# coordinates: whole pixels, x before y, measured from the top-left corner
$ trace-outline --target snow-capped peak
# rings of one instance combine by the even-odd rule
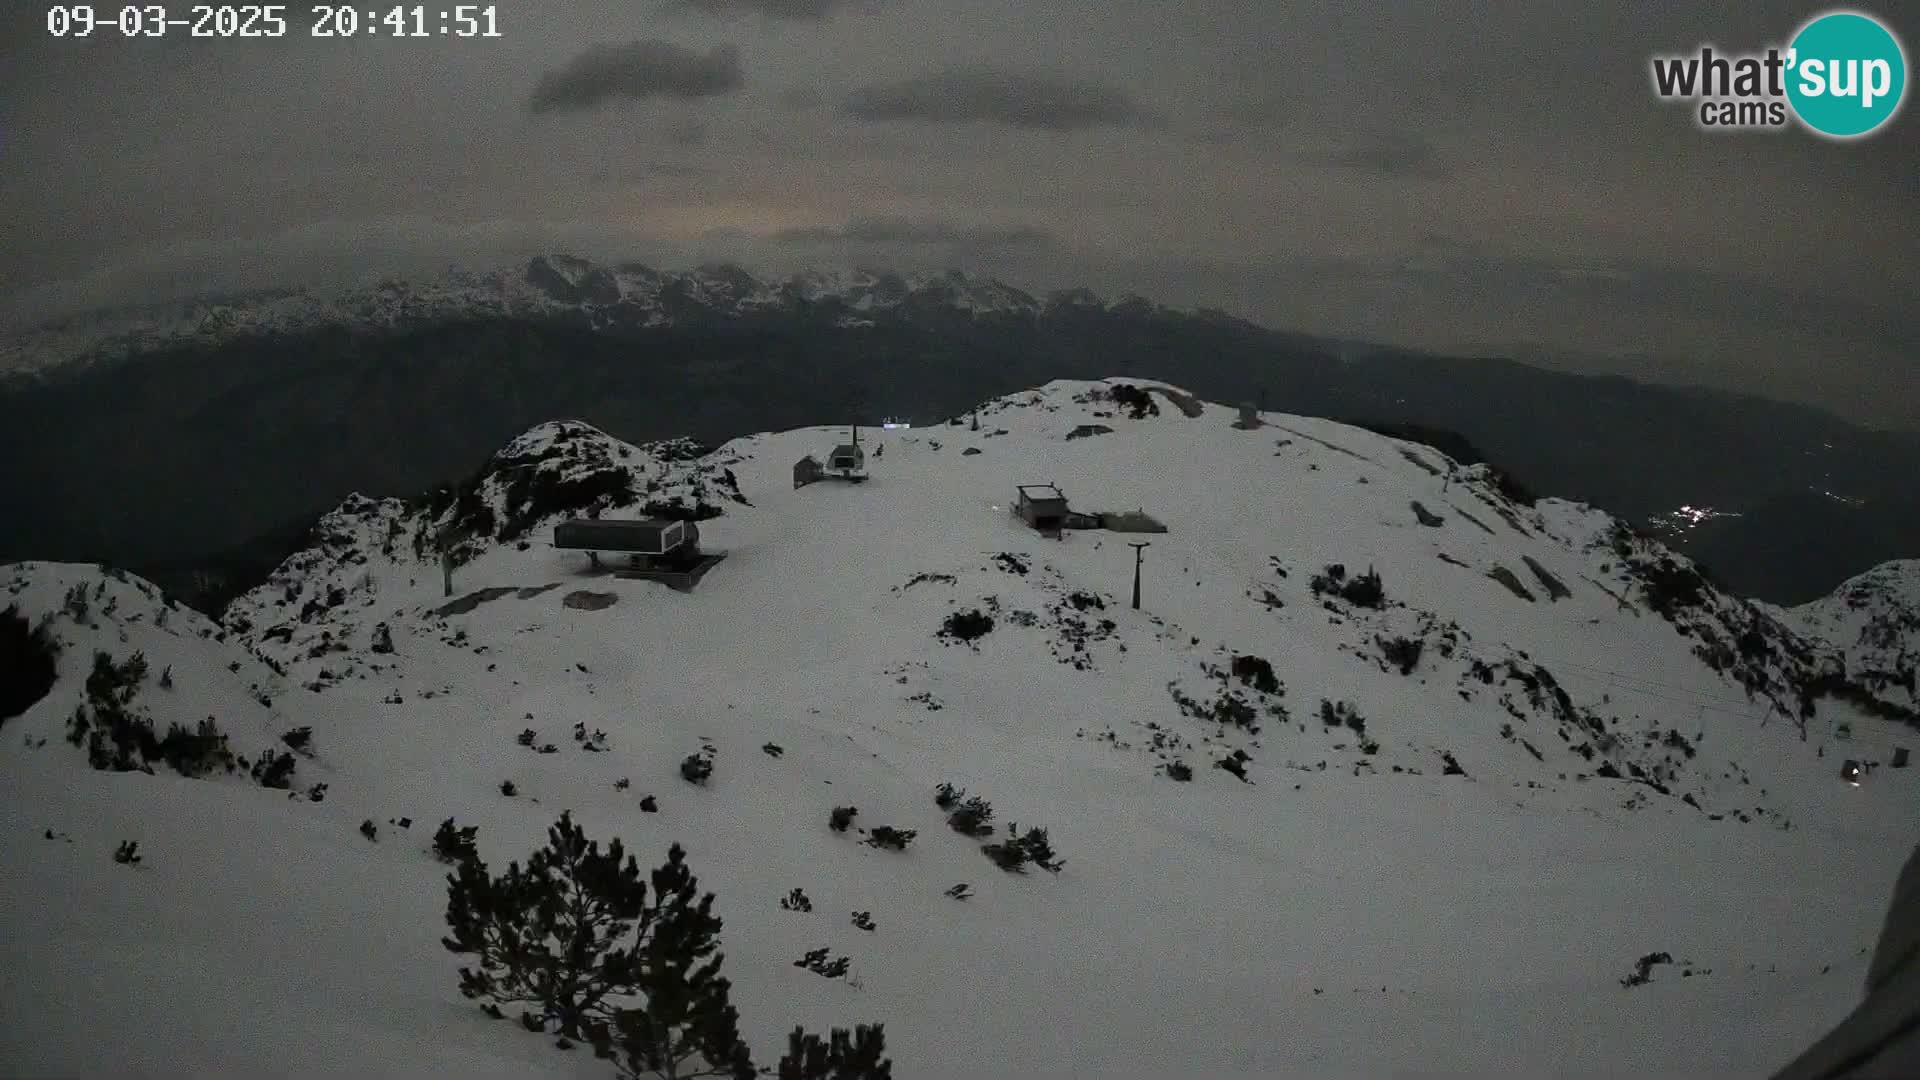
[[[762,278],[732,264],[710,264],[679,272],[665,272],[632,262],[606,266],[568,254],[536,255],[524,265],[480,271],[451,269],[437,276],[383,279],[354,287],[285,289],[85,314],[0,338],[0,374],[21,374],[183,345],[213,345],[237,338],[289,334],[330,326],[382,330],[442,320],[526,316],[579,316],[592,328],[667,326],[687,318],[728,318],[809,303],[839,302],[849,310],[841,322],[855,326],[881,313],[941,307],[973,317],[1030,316],[1046,307],[1027,293],[994,279],[952,271],[902,274],[864,269],[806,272],[784,279]],[[1055,302],[1102,308],[1105,302],[1084,289]]]

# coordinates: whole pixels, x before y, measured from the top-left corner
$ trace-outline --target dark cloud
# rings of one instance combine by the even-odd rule
[[[1450,171],[1432,143],[1422,136],[1411,132],[1392,132],[1367,137],[1320,159],[1320,163],[1340,168],[1393,177],[1434,178],[1448,175]]]
[[[979,0],[941,4],[889,0],[511,0],[500,4],[505,39],[485,49],[345,48],[298,34],[242,49],[194,38],[58,40],[46,34],[45,5],[0,5],[1,324],[206,289],[505,264],[551,249],[675,266],[728,258],[794,270],[837,264],[986,271],[1036,291],[1081,285],[1224,309],[1278,326],[1440,349],[1517,342],[1590,355],[1679,357],[1651,377],[1745,387],[1917,427],[1920,269],[1920,112],[1910,103],[1885,135],[1841,145],[1798,132],[1704,135],[1686,110],[1652,99],[1647,58],[1712,41],[1730,50],[1781,44],[1807,12],[1788,0],[1682,5],[1660,0],[1504,7],[1500,20],[1461,20],[1439,6],[1380,0],[1295,5],[1263,0]],[[606,46],[658,34],[681,42]]]
[[[977,248],[1023,247],[1028,248],[1052,246],[1057,240],[1050,231],[1034,226],[963,225],[947,221],[894,218],[856,218],[841,226],[817,226],[783,230],[772,235],[775,242],[786,245],[808,245],[843,243],[902,246],[950,245]]]
[[[711,15],[730,16],[749,14],[756,14],[773,18],[816,21],[824,19],[838,9],[851,6],[850,0],[667,0],[666,7],[670,10],[688,11]]]
[[[848,114],[867,121],[907,120],[947,123],[989,123],[1031,130],[1070,131],[1105,126],[1146,125],[1155,122],[1154,116],[1122,91],[1092,82],[990,68],[967,68],[948,71],[899,82],[861,87],[846,100]]]
[[[591,109],[613,99],[642,99],[660,97],[692,99],[723,95],[736,91],[745,84],[737,46],[723,45],[703,53],[657,39],[644,39],[621,45],[600,45],[579,54],[562,69],[543,75],[533,93],[529,106],[534,113]]]
[[[808,86],[798,86],[782,91],[778,96],[778,100],[782,105],[795,110],[806,110],[820,107],[825,101],[825,97],[818,89]]]

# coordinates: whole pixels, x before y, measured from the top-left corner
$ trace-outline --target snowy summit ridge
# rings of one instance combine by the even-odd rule
[[[0,731],[0,961],[21,993],[0,1017],[0,1071],[84,1073],[115,1069],[608,1077],[612,1067],[481,1013],[460,996],[446,935],[447,869],[425,850],[435,822],[472,826],[490,867],[526,859],[561,813],[652,866],[677,842],[716,902],[743,1037],[768,1062],[792,1028],[882,1022],[897,1077],[1105,1076],[1766,1074],[1852,1008],[1890,886],[1920,824],[1915,770],[1891,768],[1893,750],[1913,743],[1911,566],[1885,567],[1820,604],[1784,613],[1725,595],[1683,558],[1589,506],[1519,493],[1489,466],[1463,467],[1432,448],[1308,416],[1240,413],[1154,381],[1055,381],[930,428],[861,431],[870,479],[793,486],[793,464],[846,440],[843,426],[758,434],[709,448],[684,440],[631,445],[579,419],[542,424],[511,441],[461,484],[408,499],[352,496],[316,524],[309,544],[214,622],[177,607],[139,579],[82,565],[0,567],[4,600],[60,644],[52,688]],[[703,547],[728,556],[690,591],[592,569],[582,553],[552,547],[554,522],[571,517],[697,519]],[[88,730],[71,746],[75,715],[105,724],[119,709],[180,730],[140,773],[91,768]],[[1164,533],[1074,527],[1051,540],[1010,513],[1016,484],[1052,483],[1088,525],[1158,520]],[[1037,826],[1050,835],[1056,872],[1004,868],[1008,837]],[[962,833],[944,783],[991,810],[982,827]],[[698,288],[739,303],[763,294],[721,275]],[[192,779],[170,765],[223,753],[242,759]],[[576,291],[605,290],[593,267],[554,264]],[[1874,765],[1857,787],[1839,779],[1843,760]],[[111,858],[130,839],[145,857],[136,868]],[[1132,543],[1146,542],[1137,611]]]

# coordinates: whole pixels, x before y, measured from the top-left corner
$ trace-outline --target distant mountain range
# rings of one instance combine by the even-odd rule
[[[835,417],[874,424],[884,415],[936,422],[987,398],[1054,379],[1125,375],[1173,380],[1209,397],[1355,421],[1446,446],[1454,456],[1487,457],[1540,493],[1583,499],[1660,532],[1737,592],[1785,604],[1809,601],[1876,563],[1920,553],[1920,507],[1905,483],[1920,467],[1920,435],[1867,431],[1810,408],[1723,393],[1557,373],[1503,360],[1438,356],[1267,329],[1223,313],[1069,290],[1040,297],[977,275],[854,271],[765,279],[728,265],[675,273],[552,255],[506,271],[461,272],[342,290],[290,290],[73,318],[0,342],[0,558],[104,561],[140,569],[172,587],[197,574],[239,588],[291,551],[315,516],[349,492],[401,493],[458,480],[489,449],[547,417],[577,416],[631,441],[686,435],[708,442]]]
[[[936,309],[986,316],[1039,317],[1058,307],[1108,306],[1087,290],[1065,290],[1041,299],[999,282],[958,272],[901,274],[879,271],[812,272],[777,281],[763,280],[734,265],[709,266],[682,273],[665,273],[636,263],[605,267],[569,255],[535,256],[527,266],[476,273],[452,269],[436,279],[387,279],[371,285],[335,290],[275,289],[181,303],[90,312],[0,339],[0,374],[17,374],[135,357],[161,350],[215,346],[240,338],[301,333],[342,326],[363,330],[397,330],[447,320],[576,316],[595,329],[648,329],[770,312],[794,313],[825,304],[837,309],[835,326],[872,326],[876,318]],[[1143,311],[1166,310],[1131,296],[1118,305]]]

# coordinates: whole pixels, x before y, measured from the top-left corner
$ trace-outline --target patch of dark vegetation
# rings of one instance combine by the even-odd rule
[[[290,749],[306,756],[311,756],[312,738],[312,728],[308,726],[302,726],[291,729],[281,735],[281,742]]]
[[[680,774],[687,782],[704,786],[713,773],[713,763],[711,757],[703,752],[689,755],[683,759],[679,767]]]
[[[1236,749],[1232,754],[1214,762],[1214,767],[1226,771],[1245,783],[1252,783],[1246,772],[1246,764],[1252,760],[1250,755],[1243,749]]]
[[[1741,658],[1751,663],[1765,663],[1775,660],[1775,649],[1767,637],[1757,617],[1736,639],[1735,644]],[[1910,669],[1908,676],[1906,689],[1913,694],[1912,673]]]
[[[1065,437],[1068,441],[1091,436],[1111,433],[1114,429],[1102,424],[1082,424],[1071,430]]]
[[[994,626],[993,618],[978,609],[952,612],[944,621],[941,629],[936,636],[947,639],[970,643],[990,632]]]
[[[850,967],[850,959],[846,957],[832,958],[830,949],[826,947],[811,950],[800,960],[794,961],[794,965],[827,978],[840,978],[846,975]]]
[[[477,848],[476,844],[477,826],[457,827],[453,818],[449,817],[443,821],[434,835],[431,850],[437,859],[450,864],[477,857]]]
[[[1031,828],[1023,834],[1018,832],[1017,826],[1009,825],[1009,835],[1005,841],[983,845],[981,850],[1003,870],[1022,873],[1029,863],[1051,872],[1058,873],[1063,865],[1054,852],[1046,829],[1041,827]]]
[[[8,606],[0,615],[0,724],[25,712],[49,693],[57,679],[60,645],[51,632],[50,619],[32,627],[16,606]]]
[[[922,583],[938,583],[953,584],[956,580],[955,576],[950,574],[924,572],[916,574],[901,587],[904,590]]]
[[[1712,584],[1697,566],[1683,565],[1667,554],[1653,559],[1638,555],[1633,549],[1631,532],[1621,527],[1615,530],[1613,542],[1615,552],[1621,559],[1624,567],[1637,581],[1647,606],[1670,622],[1683,612],[1704,605]]]
[[[970,796],[958,801],[948,817],[948,825],[955,831],[971,837],[982,838],[992,834],[993,809],[988,801],[978,796]]]
[[[137,865],[142,861],[142,857],[138,854],[138,841],[123,841],[115,850],[113,857],[115,862],[124,865]]]
[[[1104,610],[1106,606],[1105,601],[1097,595],[1089,592],[1081,591],[1074,591],[1067,595],[1066,602],[1078,610],[1083,612],[1089,610]]]
[[[1858,681],[1848,677],[1844,670],[1828,669],[1804,682],[1799,689],[1801,719],[1812,718],[1817,700],[1826,697],[1831,697],[1844,701],[1877,718],[1920,728],[1920,711],[1879,697]]]
[[[1268,661],[1257,656],[1249,655],[1238,655],[1233,658],[1230,667],[1231,674],[1243,684],[1250,686],[1263,693],[1274,694],[1281,692],[1281,684]]]
[[[749,1080],[759,1074],[738,1031],[738,1011],[730,1002],[730,981],[720,974],[720,917],[713,913],[714,894],[701,895],[680,845],[671,845],[665,862],[645,877],[616,837],[604,851],[563,813],[544,848],[496,877],[478,857],[463,858],[448,879],[445,948],[472,961],[460,970],[460,992],[497,1020],[505,1018],[503,1007],[523,1007],[517,1021],[530,1032],[557,1031],[562,1049],[584,1041],[622,1077],[703,1075]],[[881,1034],[877,1026],[856,1047],[843,1038],[829,1044],[796,1029],[779,1075],[826,1080],[839,1077],[885,1080],[891,1065],[880,1058]],[[845,974],[846,960],[829,962],[823,949],[801,964],[824,974]],[[843,1064],[855,1072],[818,1071],[822,1061],[828,1071]]]
[[[1020,557],[1012,553],[1002,552],[995,555],[992,561],[1009,572],[1018,575],[1026,575],[1029,571],[1029,565]]]
[[[1633,973],[1620,980],[1623,987],[1631,988],[1650,982],[1652,967],[1663,964],[1671,965],[1673,961],[1669,953],[1662,951],[1647,954],[1636,960]]]
[[[505,542],[520,538],[541,521],[564,514],[596,514],[603,509],[631,506],[638,498],[630,471],[615,464],[603,446],[586,443],[584,427],[563,426],[551,444],[534,453],[510,459],[495,459],[455,492],[442,492],[428,499],[428,509],[435,517],[450,508],[449,532],[473,537],[492,536]],[[500,512],[496,515],[480,494],[489,479],[500,485]]]
[[[672,521],[696,522],[724,516],[724,508],[700,500],[690,504],[681,496],[677,495],[665,500],[653,500],[646,503],[643,509],[646,517]]]
[[[1165,764],[1164,771],[1170,779],[1180,782],[1191,782],[1193,775],[1192,767],[1184,762],[1175,760]]]
[[[86,699],[69,718],[67,740],[72,746],[86,746],[90,766],[105,771],[153,773],[154,762],[166,765],[184,777],[200,778],[218,771],[233,773],[241,766],[212,716],[204,719],[193,730],[174,722],[163,736],[156,733],[151,719],[133,703],[148,670],[144,654],[137,652],[121,663],[102,651],[95,653],[94,666],[86,682]],[[291,755],[282,755],[287,761],[286,773],[292,773]],[[260,765],[255,765],[254,776],[260,778]],[[271,760],[271,750],[261,763]]]
[[[253,763],[251,777],[263,787],[279,790],[290,789],[297,761],[292,754],[268,750]]]
[[[1159,415],[1160,410],[1151,393],[1137,386],[1124,383],[1115,383],[1108,388],[1107,395],[1117,406],[1126,411],[1127,415],[1136,420]]]
[[[871,829],[865,842],[871,847],[904,851],[917,835],[917,830],[903,829],[882,825]]]
[[[813,910],[811,901],[802,888],[795,887],[780,902],[781,910],[809,913]]]
[[[797,1027],[789,1036],[788,1050],[773,1073],[777,1080],[891,1080],[891,1062],[884,1057],[884,1038],[881,1025],[858,1025],[853,1032],[837,1028],[831,1030],[830,1039],[826,1041]],[[862,925],[857,918],[854,925],[870,930],[872,924]]]
[[[1258,714],[1254,706],[1229,689],[1222,689],[1211,703],[1205,703],[1185,695],[1176,683],[1169,683],[1169,691],[1182,713],[1193,718],[1245,728],[1252,734],[1259,734]],[[1285,712],[1283,707],[1275,705],[1270,708],[1284,720]]]
[[[981,850],[988,857],[1001,869],[1010,872],[1023,872],[1027,859],[1024,849],[1011,838],[1007,841],[982,845]]]
[[[197,778],[220,772],[231,774],[237,770],[237,761],[228,744],[228,737],[221,732],[213,718],[209,717],[200,721],[192,732],[179,723],[170,724],[166,735],[159,741],[158,758],[182,776]]]
[[[1337,704],[1327,699],[1322,699],[1319,711],[1320,718],[1324,726],[1330,728],[1346,727],[1359,735],[1364,735],[1366,730],[1366,720],[1350,702],[1343,701]]]
[[[1334,595],[1357,607],[1378,609],[1383,605],[1385,598],[1381,577],[1371,567],[1365,574],[1349,577],[1344,564],[1329,564],[1310,581],[1310,591],[1317,597]]]
[[[1399,636],[1391,639],[1376,636],[1375,643],[1388,663],[1399,668],[1400,672],[1403,676],[1410,676],[1419,665],[1424,645],[1423,639]]]
[[[849,806],[836,806],[831,811],[829,821],[830,828],[835,832],[842,833],[847,832],[858,813],[857,807]]]

